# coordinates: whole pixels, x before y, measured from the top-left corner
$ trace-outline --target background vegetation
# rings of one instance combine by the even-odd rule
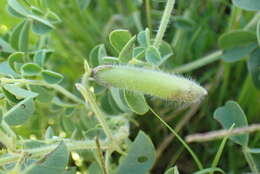
[[[213,117],[214,111],[230,100],[236,101],[244,111],[249,124],[259,123],[260,101],[259,82],[253,82],[252,75],[248,69],[248,61],[250,54],[232,60],[223,56],[225,49],[219,40],[226,33],[239,30],[256,31],[256,22],[260,19],[259,11],[249,11],[238,7],[226,0],[178,0],[175,5],[164,38],[171,48],[173,53],[160,68],[167,72],[177,72],[189,78],[195,79],[208,90],[208,95],[198,103],[187,105],[163,100],[150,96],[146,96],[147,102],[181,137],[200,132],[206,132],[221,129],[220,125]],[[110,45],[108,37],[109,33],[115,29],[127,29],[134,35],[148,28],[151,32],[151,38],[155,38],[165,6],[166,1],[162,0],[98,0],[94,1],[66,0],[28,0],[29,4],[33,5],[44,11],[50,10],[58,16],[53,24],[56,28],[48,35],[41,35],[40,39],[43,44],[43,48],[54,50],[46,65],[47,68],[64,75],[60,85],[80,98],[80,94],[76,89],[75,84],[79,82],[84,72],[84,60],[89,60],[91,66],[91,51],[96,45],[104,44],[108,55],[115,56],[115,50]],[[144,115],[140,116],[131,112],[126,113],[116,106],[107,106],[107,100],[103,97],[110,95],[103,87],[96,87],[92,81],[90,86],[95,87],[95,93],[98,103],[102,110],[111,115],[122,115],[130,121],[130,141],[135,138],[140,130],[149,135],[156,149],[156,160],[150,173],[163,173],[168,168],[177,165],[180,173],[189,174],[198,170],[190,155],[171,132],[154,117],[152,112],[148,112]],[[21,126],[11,127],[15,132],[24,139],[44,139],[46,128],[51,127],[55,136],[70,138],[77,128],[78,132],[87,132],[93,121],[93,110],[78,109],[82,106],[70,106],[64,109],[64,103],[57,104],[61,101],[36,103],[36,111],[31,119]],[[231,174],[250,172],[247,161],[244,157],[240,146],[229,140],[224,148],[218,167]],[[222,139],[207,142],[191,143],[190,146],[200,159],[204,166],[210,167],[213,159],[219,148]],[[23,20],[10,15],[7,11],[7,1],[3,0],[0,3],[0,23],[1,37],[6,39],[14,27]],[[85,173],[93,158],[90,152],[72,153],[69,166],[77,166],[78,172]],[[260,147],[260,133],[251,133],[249,147]],[[39,43],[37,34],[30,34],[29,47],[33,48]],[[62,95],[50,92],[64,102],[72,101]],[[199,62],[183,68],[182,65],[206,58],[206,62]],[[260,156],[255,153],[254,158],[256,164],[260,168]],[[232,56],[242,55],[240,46]],[[3,53],[0,58],[2,62],[6,61],[7,54]],[[116,161],[120,155],[116,153],[111,156]],[[234,38],[229,42],[234,43],[239,42],[239,39]],[[28,6],[25,1],[20,1],[24,6]],[[48,95],[43,95],[43,100],[49,97]],[[260,59],[259,51],[255,55]],[[64,114],[72,109],[71,114]],[[78,139],[82,139],[82,135],[78,135]],[[1,101],[3,107],[7,104]]]

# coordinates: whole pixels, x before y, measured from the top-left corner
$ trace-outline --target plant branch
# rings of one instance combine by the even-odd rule
[[[168,0],[168,1],[165,8],[162,19],[161,18],[161,23],[158,31],[154,42],[154,46],[157,47],[159,46],[163,38],[165,32],[167,28],[167,26],[169,22],[171,14],[172,11],[175,3],[175,0]]]
[[[236,135],[240,134],[253,132],[258,131],[260,131],[260,124],[253,124],[247,127],[237,128],[235,128],[231,130],[221,130],[204,133],[202,133],[190,135],[185,138],[187,142],[191,143],[192,142],[200,142],[211,141],[217,139],[223,138],[223,137]]]

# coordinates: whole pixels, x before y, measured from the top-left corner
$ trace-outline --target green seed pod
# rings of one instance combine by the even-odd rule
[[[168,74],[164,72],[147,69],[135,67],[127,66],[122,66],[107,65],[103,66],[96,67],[93,71],[93,76],[96,81],[100,84],[106,86],[110,86],[114,87],[142,93],[162,98],[168,100],[178,101],[183,102],[195,102],[199,100],[208,93],[203,87],[202,87],[193,81],[180,76],[172,74]]]

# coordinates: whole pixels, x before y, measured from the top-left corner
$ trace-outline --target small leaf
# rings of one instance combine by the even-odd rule
[[[42,67],[43,67],[45,63],[49,58],[52,54],[53,52],[53,50],[45,49],[41,50],[38,50],[34,55],[34,59],[33,57],[34,63],[35,63]]]
[[[260,1],[258,0],[233,0],[234,5],[235,5],[243,9],[251,11],[256,11],[260,10]]]
[[[53,131],[52,127],[49,126],[46,131],[45,134],[45,139],[52,139],[54,135],[54,131]]]
[[[152,167],[155,160],[155,150],[153,144],[151,140],[144,132],[140,131],[134,141],[131,145],[129,149],[128,153],[121,163],[120,163],[118,168],[116,174],[141,174],[148,173],[148,172]]]
[[[20,70],[21,65],[22,67],[23,61],[24,53],[22,52],[16,52],[12,54],[8,57],[8,63],[11,68],[16,72],[19,72]]]
[[[179,172],[177,166],[173,167],[169,169],[164,173],[166,174],[179,174]]]
[[[223,55],[222,57],[225,62],[233,62],[241,60],[243,58],[248,55],[256,48],[257,48],[257,43],[253,43],[246,46],[244,46],[233,48],[228,50],[224,50]]]
[[[7,123],[8,124],[12,126],[20,125],[27,121],[33,114],[35,110],[35,106],[32,97],[29,97],[20,102],[12,108],[7,112],[4,114],[4,118]]]
[[[137,40],[140,46],[142,47],[146,47],[150,46],[150,41],[151,43],[150,38],[150,32],[148,28],[146,28],[146,30],[139,32],[137,36]]]
[[[48,33],[54,29],[55,28],[49,21],[44,19],[37,16],[31,15],[28,16],[28,17],[33,19],[32,26],[32,31],[37,34],[42,35]]]
[[[67,165],[69,158],[69,152],[64,142],[61,142],[55,150],[48,154],[40,160],[37,162],[28,167],[22,174],[42,174],[46,173],[53,174],[60,174],[65,172],[65,168]]]
[[[255,33],[250,32],[248,31],[240,30],[236,30],[222,35],[219,40],[219,46],[224,50],[223,59],[228,62],[232,62],[237,61],[251,53],[257,46],[256,44],[257,40]]]
[[[128,42],[122,49],[120,53],[119,54],[119,58],[120,62],[125,63],[127,63],[130,59],[131,61],[132,56],[132,52],[135,44],[136,38],[136,36],[133,36]]]
[[[145,58],[147,62],[151,64],[156,66],[160,64],[161,58],[161,57],[160,53],[158,49],[152,46],[151,46],[149,47],[148,47],[145,54]]]
[[[260,48],[258,48],[252,53],[251,53],[250,57],[247,63],[248,65],[248,69],[252,76],[253,81],[255,85],[259,90],[260,88]]]
[[[82,11],[86,9],[89,5],[91,1],[92,0],[77,0],[79,8],[81,9],[79,10],[83,10]]]
[[[43,78],[47,83],[52,84],[57,84],[61,82],[63,80],[63,76],[60,74],[59,73],[47,70],[43,70],[45,71],[41,71],[43,72],[41,73]]]
[[[143,94],[136,93],[129,91],[124,91],[124,93],[125,99],[130,109],[134,112],[140,115],[142,115],[149,111],[149,107],[147,103],[146,102],[145,98]]]
[[[51,102],[54,96],[54,94],[53,90],[43,87],[34,85],[30,85],[30,89],[34,92],[38,94],[39,95],[35,98],[40,102],[45,103]]]
[[[112,97],[117,105],[120,109],[121,110],[125,112],[129,112],[129,107],[128,109],[127,104],[124,97],[123,92],[123,91],[117,88],[110,88],[110,90]]]
[[[104,63],[104,60],[103,60],[106,55],[107,55],[106,50],[104,44],[99,44],[101,45],[98,45],[91,50],[90,54],[89,58],[90,56],[90,65],[93,67],[95,67]]]
[[[120,53],[121,51],[124,47],[129,41],[132,37],[131,33],[127,30],[123,30],[120,29],[116,30],[115,30],[110,33],[109,38],[110,43],[117,52]]]
[[[100,167],[97,162],[93,162],[89,167],[88,170],[88,174],[99,174],[103,173]]]
[[[24,27],[25,21],[21,22],[23,23],[20,23],[13,28],[10,38],[10,43],[14,49],[18,50],[19,48],[19,39],[21,32],[22,28]]]
[[[175,17],[174,18],[174,25],[175,27],[183,30],[190,31],[194,28],[195,23],[192,19],[185,17],[181,16],[177,16]]]
[[[215,118],[218,122],[219,121],[223,128],[228,129],[234,124],[235,124],[234,128],[236,128],[248,126],[248,124],[246,116],[241,108],[236,102],[232,101],[228,101],[225,105],[225,106],[220,107],[214,111],[214,120]],[[236,143],[242,145],[242,146],[246,146],[248,145],[249,135],[247,134],[240,134],[242,135],[231,136],[230,139]]]
[[[237,31],[233,31],[223,34],[219,39],[219,44],[220,48],[224,49],[224,50],[233,48],[242,46],[256,42],[256,37],[255,33],[249,32],[250,31],[239,30],[235,30]]]
[[[32,63],[28,63],[24,64],[21,68],[22,70],[22,74],[25,76],[35,76],[41,73],[42,69],[41,68],[38,64]]]
[[[2,87],[11,94],[15,96],[17,100],[18,99],[19,100],[30,97],[33,98],[37,96],[38,96],[38,94],[24,89],[12,84],[6,84]]]
[[[139,60],[143,59],[145,56],[145,48],[143,47],[135,47],[133,50],[133,56],[132,57]]]
[[[21,30],[19,37],[18,46],[19,50],[23,52],[27,52],[28,51],[29,43],[29,36],[30,22],[28,21],[26,21]]]
[[[15,51],[11,46],[9,43],[4,40],[0,38],[0,54],[2,52],[11,53]]]
[[[8,0],[8,2],[9,12],[13,15],[17,17],[26,17],[28,15],[32,13],[24,7],[16,0]],[[15,13],[12,13],[13,12]]]

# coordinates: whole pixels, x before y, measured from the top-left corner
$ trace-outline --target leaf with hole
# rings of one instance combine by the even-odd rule
[[[234,128],[244,127],[248,126],[248,124],[246,116],[244,112],[239,105],[239,104],[233,101],[228,101],[225,105],[216,109],[214,113],[214,119],[215,119],[220,122],[220,123],[224,129],[230,129],[230,127],[234,124],[235,124]],[[230,139],[236,143],[241,145],[243,146],[247,146],[248,144],[249,138],[249,134],[247,133],[238,135],[234,136],[231,136]]]
[[[45,81],[50,84],[56,84],[60,83],[63,79],[64,77],[60,74],[59,73],[48,70],[43,70],[41,73],[42,76],[44,80]]]
[[[119,165],[119,166],[115,174],[141,174],[148,173],[151,168],[152,168],[153,164],[155,161],[155,150],[153,144],[151,140],[144,132],[140,131],[134,141],[130,146],[129,150],[126,156]]]
[[[26,122],[33,114],[35,110],[35,105],[32,97],[28,97],[20,102],[12,108],[7,112],[4,114],[4,118],[7,124],[8,124],[11,126],[21,125],[22,124]]]
[[[24,64],[21,68],[23,76],[35,76],[40,74],[42,70],[42,69],[38,64],[32,63],[28,63]]]
[[[243,9],[251,11],[256,11],[260,10],[260,1],[258,0],[233,0],[234,5],[235,5]]]
[[[66,172],[65,169],[69,160],[69,152],[65,143],[63,142],[62,142],[57,146],[58,147],[38,161],[27,168],[22,174],[47,174],[45,173],[52,174],[61,174],[65,172]]]
[[[124,91],[124,96],[127,103],[130,109],[134,112],[140,115],[142,115],[149,111],[149,107],[143,94],[131,92],[132,91]]]
[[[109,38],[110,43],[115,50],[119,53],[121,52],[121,51],[129,41],[132,37],[131,33],[127,30],[117,29],[119,30],[115,30],[110,33]]]
[[[260,88],[260,48],[258,48],[252,53],[251,53],[250,57],[247,63],[249,72],[251,73],[253,81],[255,85],[259,90]]]

